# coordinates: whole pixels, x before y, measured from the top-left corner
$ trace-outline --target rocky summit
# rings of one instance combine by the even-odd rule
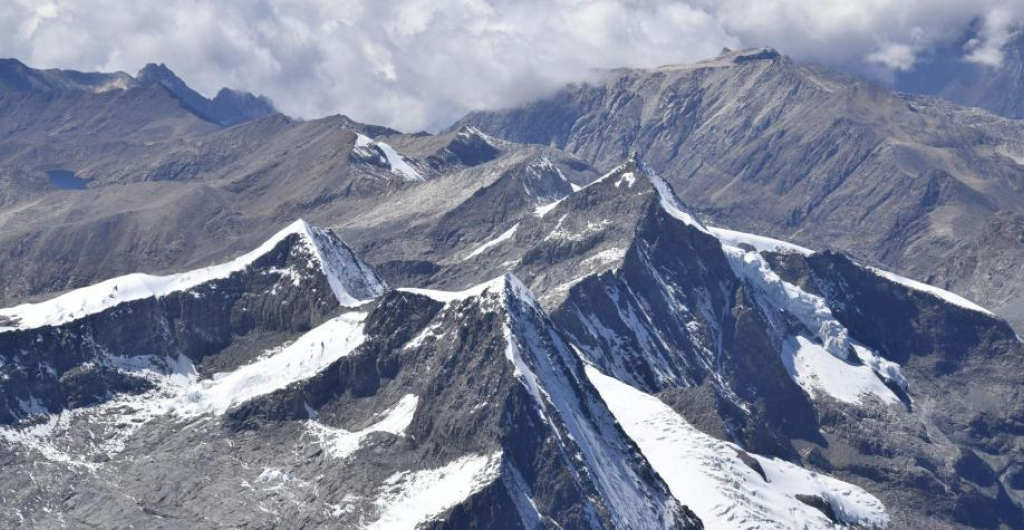
[[[303,121],[277,114],[259,97],[229,90],[205,99],[163,65],[149,65],[136,76],[32,69],[16,61],[0,61],[0,144],[0,507],[2,528],[374,528],[441,529],[1024,528],[1024,344],[1010,321],[1018,291],[1017,123],[932,98],[908,96],[764,49],[734,52],[694,65],[610,72],[603,85],[578,85],[522,108],[471,114],[447,132],[409,134],[339,116]],[[897,274],[905,271],[956,290],[959,294]]]

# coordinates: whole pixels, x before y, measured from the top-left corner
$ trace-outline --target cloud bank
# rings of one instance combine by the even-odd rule
[[[624,66],[645,67],[699,60],[716,55],[724,47],[771,45],[799,59],[820,61],[879,76],[913,69],[920,57],[939,44],[961,38],[971,23],[980,28],[963,49],[963,59],[994,67],[1001,65],[1003,49],[1024,18],[1024,2],[1017,0],[562,0],[227,0],[212,2],[193,0],[57,0],[0,0],[0,55],[19,58],[32,66],[134,72],[148,62],[164,62],[202,93],[211,94],[224,85],[269,95],[286,114],[310,118],[341,112],[359,120],[412,130],[440,128],[470,109],[503,107],[533,99],[569,82],[588,79],[594,69]]]

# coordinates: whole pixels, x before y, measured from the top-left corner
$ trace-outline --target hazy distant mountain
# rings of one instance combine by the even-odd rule
[[[652,167],[664,173],[684,198],[708,217],[729,226],[791,239],[813,248],[836,248],[981,300],[1023,325],[1024,268],[1014,265],[1024,262],[1024,190],[1024,123],[1000,119],[985,112],[955,106],[938,99],[897,94],[875,84],[819,66],[797,63],[768,48],[733,52],[696,64],[645,70],[613,70],[599,84],[570,86],[549,98],[516,109],[472,113],[459,123],[511,141],[537,143],[565,149],[601,168],[609,168],[633,149],[643,151]]]
[[[1003,49],[1003,63],[997,66],[974,63],[964,59],[964,41],[958,41],[923,58],[913,70],[900,74],[896,77],[895,88],[912,93],[936,95],[962,105],[982,108],[1005,117],[1017,119],[1024,118],[1024,31],[1020,31]]]
[[[209,99],[196,92],[164,65],[150,63],[140,70],[136,77],[136,81],[143,86],[159,84],[165,87],[181,101],[184,106],[201,117],[224,126],[231,126],[275,113],[276,110],[268,98],[226,88],[222,88],[213,99]]]
[[[272,114],[276,112],[270,100],[265,97],[226,88],[221,89],[213,99],[208,99],[192,89],[163,64],[147,64],[134,78],[124,72],[110,73],[89,73],[60,69],[39,70],[31,68],[14,59],[0,59],[0,86],[3,90],[39,94],[48,94],[54,97],[68,97],[76,93],[102,94],[114,91],[127,91],[159,85],[167,89],[185,109],[203,119],[224,126],[229,126]]]

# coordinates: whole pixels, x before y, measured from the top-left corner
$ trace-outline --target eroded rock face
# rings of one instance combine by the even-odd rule
[[[219,414],[182,417],[175,411],[136,427],[116,452],[74,437],[80,455],[92,455],[84,472],[54,470],[43,482],[62,480],[63,486],[20,493],[18,514],[44,525],[53,519],[40,509],[58,504],[61,515],[88,524],[144,524],[157,514],[174,513],[179,527],[214,520],[218,525],[275,524],[284,526],[382,524],[411,525],[423,522],[433,528],[497,527],[700,528],[699,520],[678,502],[619,427],[583,373],[583,364],[522,284],[507,276],[468,293],[392,291],[370,306],[357,332],[366,337],[355,349],[307,378],[250,399]],[[69,433],[102,427],[86,408],[69,421]],[[12,470],[33,464],[8,454]],[[109,510],[92,510],[92,498],[109,504]],[[143,396],[155,403],[164,398],[157,392]],[[293,361],[302,364],[301,348],[291,353]],[[89,491],[66,502],[68,491]],[[139,402],[128,402],[121,408],[147,407]],[[259,504],[268,510],[239,510]],[[204,400],[201,389],[190,400]]]

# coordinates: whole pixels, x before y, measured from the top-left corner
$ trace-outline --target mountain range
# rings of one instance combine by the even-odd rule
[[[205,99],[163,66],[148,66],[137,76],[33,70],[8,60],[0,77],[0,315],[0,527],[75,527],[612,528],[1024,528],[1024,345],[1011,325],[1021,277],[1020,164],[1015,160],[1018,122],[928,97],[906,95],[823,67],[797,63],[770,49],[735,51],[696,65],[609,72],[601,84],[574,86],[522,108],[472,113],[442,134],[410,134],[337,116],[305,121],[284,117],[258,96]]]
[[[795,62],[770,48],[723,53],[720,57],[691,65],[609,72],[601,83],[571,86],[551,97],[520,108],[472,113],[459,123],[511,141],[549,145],[575,154],[598,168],[610,168],[634,149],[643,151],[649,164],[667,178],[710,222],[793,241],[814,249],[840,249],[864,260],[980,300],[1019,326],[1024,324],[1024,307],[1020,303],[1024,278],[1024,200],[1023,124],[978,110],[954,105],[940,99],[892,92],[882,86],[820,66]]]

